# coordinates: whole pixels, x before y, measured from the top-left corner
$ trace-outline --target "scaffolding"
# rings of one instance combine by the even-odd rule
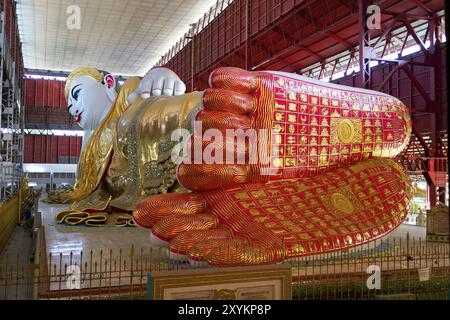
[[[24,114],[21,102],[20,76],[16,71],[18,63],[14,58],[18,56],[11,52],[16,51],[17,41],[10,45],[11,37],[6,37],[7,29],[7,24],[11,22],[11,17],[6,17],[12,13],[2,10],[0,17],[0,22],[1,26],[0,31],[0,89],[1,97],[0,120],[0,133],[1,137],[0,154],[0,201],[2,202],[10,198],[18,189],[22,180],[23,172],[23,140]],[[1,9],[9,9],[6,5]],[[8,29],[11,30],[11,24]]]

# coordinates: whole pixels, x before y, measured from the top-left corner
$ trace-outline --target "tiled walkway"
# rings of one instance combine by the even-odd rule
[[[111,249],[129,251],[133,244],[137,249],[144,248],[149,249],[149,231],[138,227],[115,227],[111,226],[101,227],[72,226],[55,224],[55,215],[61,211],[67,209],[68,205],[56,205],[39,202],[39,210],[42,214],[42,223],[45,228],[47,248],[47,254],[57,255],[61,254],[68,255],[72,252],[74,253],[96,251],[104,250],[105,252]]]
[[[0,300],[11,299],[15,300],[20,299],[30,299],[32,290],[29,281],[23,281],[24,278],[28,280],[31,274],[29,267],[32,255],[33,239],[31,229],[21,226],[17,226],[13,232],[6,246],[0,255],[0,276],[1,282],[0,289]],[[25,284],[9,286],[5,289],[5,284],[18,282],[27,283]]]
[[[51,290],[66,289],[65,272],[67,266],[74,265],[80,266],[82,277],[90,278],[81,287],[93,287],[100,286],[100,281],[96,279],[92,280],[92,275],[96,278],[102,273],[114,278],[108,285],[124,285],[130,283],[129,271],[132,267],[134,271],[137,265],[146,264],[147,269],[157,261],[166,256],[158,250],[151,247],[149,239],[149,231],[138,227],[120,227],[110,226],[100,227],[70,226],[63,224],[56,224],[55,217],[57,213],[68,208],[68,205],[56,205],[39,202],[39,210],[42,214],[42,224],[45,229],[47,259],[52,281]],[[131,262],[131,254],[135,258]],[[140,278],[133,281],[141,281]],[[133,245],[134,249],[132,254]]]

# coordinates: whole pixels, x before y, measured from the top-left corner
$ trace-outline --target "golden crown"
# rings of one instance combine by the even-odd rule
[[[68,77],[66,81],[65,88],[65,97],[67,101],[71,84],[75,79],[81,76],[88,76],[99,82],[103,81],[104,75],[104,74],[96,69],[91,67],[80,67],[71,72]]]

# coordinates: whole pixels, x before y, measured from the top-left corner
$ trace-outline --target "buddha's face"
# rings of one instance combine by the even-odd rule
[[[103,83],[96,80],[89,76],[82,76],[78,77],[73,80],[69,89],[67,100],[69,113],[75,118],[80,127],[86,130],[95,130],[107,114],[113,103],[116,95],[115,86],[115,79],[109,74],[105,76]]]

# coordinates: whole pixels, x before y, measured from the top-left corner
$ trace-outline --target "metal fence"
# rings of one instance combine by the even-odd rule
[[[292,266],[292,296],[293,300],[320,299],[447,299],[449,288],[450,260],[448,243],[432,243],[408,237],[404,239],[379,240],[350,250],[298,258],[282,262]],[[49,255],[45,254],[45,235],[43,226],[37,225],[35,234],[37,246],[32,257],[6,256],[0,263],[0,299],[144,299],[146,295],[147,272],[166,270],[174,272],[191,268],[213,268],[204,264],[195,264],[170,260],[162,249],[142,249],[133,246],[129,250],[115,249],[84,252],[74,252]]]
[[[449,277],[449,243],[429,243],[407,237],[406,239],[391,239],[379,241],[346,253],[341,252],[328,254],[318,257],[307,257],[293,262],[293,299],[386,299],[447,299],[450,286]]]

